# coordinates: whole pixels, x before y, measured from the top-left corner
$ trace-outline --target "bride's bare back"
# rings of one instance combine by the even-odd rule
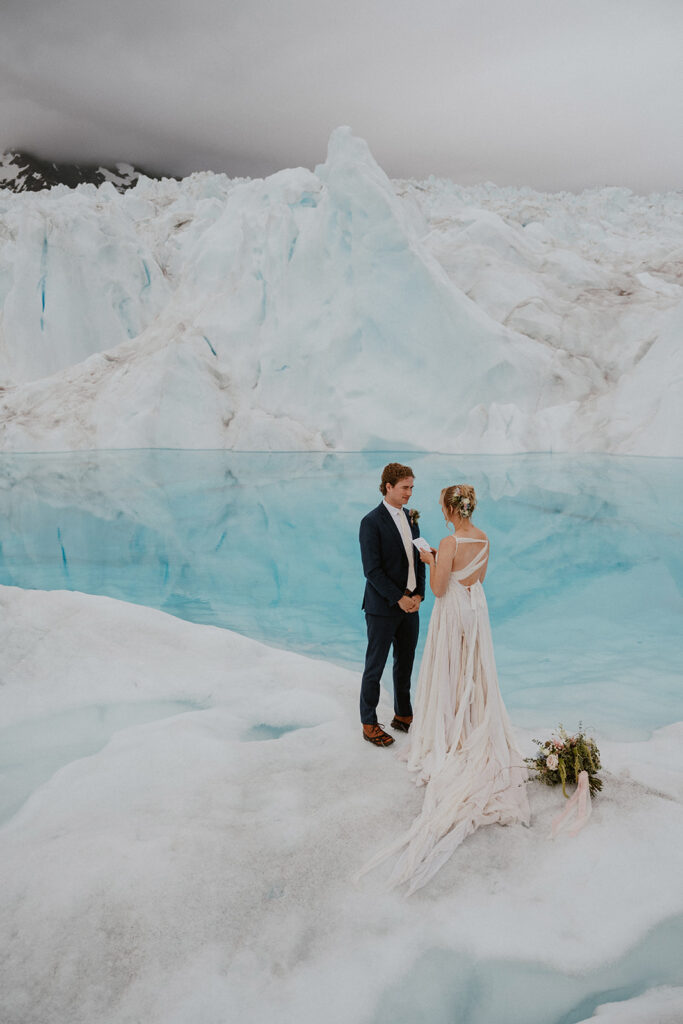
[[[458,579],[462,586],[469,587],[478,582],[483,582],[487,572],[489,550],[488,537],[484,532],[473,525],[469,523],[469,529],[457,533],[445,539],[452,544],[452,558],[450,572],[459,574],[471,564],[475,563],[472,573]]]

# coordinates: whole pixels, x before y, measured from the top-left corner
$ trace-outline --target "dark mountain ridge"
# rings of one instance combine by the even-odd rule
[[[99,185],[107,181],[111,182],[118,191],[122,192],[134,186],[141,175],[158,179],[161,175],[137,169],[126,163],[116,163],[113,170],[100,165],[80,164],[51,162],[25,152],[14,152],[10,151],[0,156],[0,189],[6,189],[18,193],[48,189],[60,183],[74,189],[78,184],[89,183]]]

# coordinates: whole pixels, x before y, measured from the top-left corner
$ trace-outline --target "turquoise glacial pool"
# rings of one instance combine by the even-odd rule
[[[421,511],[421,532],[434,544],[445,533],[437,501],[441,487],[458,481],[474,484],[480,502],[474,519],[491,537],[492,555],[486,584],[503,693],[515,721],[524,725],[563,720],[570,728],[578,719],[619,736],[641,736],[656,727],[683,718],[681,670],[683,654],[683,460],[558,455],[450,456],[431,454],[269,454],[157,451],[0,455],[0,583],[28,588],[77,590],[152,606],[189,620],[231,628],[258,640],[358,667],[364,654],[363,583],[357,537],[360,517],[380,500],[378,485],[382,465],[393,457],[410,463],[417,477],[412,505]],[[423,641],[432,598],[421,613]]]

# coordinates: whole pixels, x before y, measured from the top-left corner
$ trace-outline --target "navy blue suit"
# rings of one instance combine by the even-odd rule
[[[391,645],[394,651],[393,673],[395,714],[401,717],[411,716],[410,687],[412,669],[419,631],[419,612],[406,613],[397,605],[407,588],[409,564],[401,534],[385,505],[382,501],[377,507],[365,516],[361,522],[359,535],[363,567],[366,583],[363,606],[366,616],[368,643],[360,697],[361,723],[370,724],[377,722],[376,710],[379,699],[381,678]],[[419,557],[417,550],[413,548],[412,554],[416,580],[415,593],[424,599],[425,587],[425,567]],[[400,513],[406,516],[412,537],[420,535],[417,526],[411,526],[405,510]]]

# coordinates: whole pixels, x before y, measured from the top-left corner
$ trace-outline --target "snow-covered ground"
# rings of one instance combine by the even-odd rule
[[[313,171],[298,168],[250,182],[204,172],[179,182],[143,180],[122,196],[109,184],[18,195],[0,192],[0,447],[18,451],[156,447],[268,450],[417,448],[444,452],[595,451],[680,456],[683,452],[683,195],[638,196],[617,188],[556,195],[484,185],[465,189],[443,181],[391,183],[361,140],[340,128],[331,136],[327,160]]]
[[[532,826],[480,829],[425,889],[409,899],[384,889],[381,871],[354,887],[349,879],[374,851],[410,822],[421,802],[395,752],[363,744],[355,716],[358,676],[348,670],[266,647],[225,630],[183,622],[158,611],[77,593],[27,591],[2,587],[0,591],[0,708],[4,760],[18,760],[3,798],[8,819],[0,832],[3,1024],[224,1024],[238,1021],[329,1024],[467,1020],[469,1024],[536,1024],[589,1018],[599,1005],[598,1021],[675,1023],[683,1017],[683,891],[680,885],[680,850],[683,843],[683,732],[680,724],[660,729],[645,743],[601,742],[606,785],[587,828],[576,839],[547,840],[550,821],[563,800],[557,791],[531,784]],[[51,762],[47,773],[25,757],[35,739]],[[530,734],[519,733],[524,752],[532,750]],[[93,747],[93,718],[100,722]]]

